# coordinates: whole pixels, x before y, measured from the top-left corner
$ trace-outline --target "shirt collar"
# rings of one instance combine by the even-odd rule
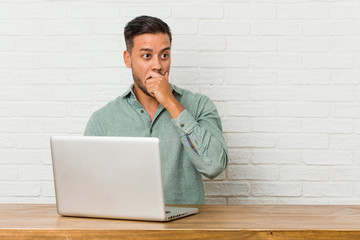
[[[134,85],[135,84],[131,84],[128,90],[120,97],[125,98],[131,96],[131,95],[136,98],[136,97],[133,91]],[[176,86],[170,83],[169,82],[170,87],[172,91],[172,92],[176,92],[177,94],[182,95],[182,90]]]

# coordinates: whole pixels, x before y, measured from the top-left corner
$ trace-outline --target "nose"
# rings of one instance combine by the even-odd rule
[[[159,59],[155,57],[154,59],[153,57],[152,70],[160,73],[162,69],[162,67],[161,63]]]

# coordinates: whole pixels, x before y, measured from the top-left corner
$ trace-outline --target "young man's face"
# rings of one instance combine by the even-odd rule
[[[161,75],[165,75],[165,73],[169,73],[171,61],[170,50],[171,45],[169,36],[167,34],[159,33],[157,34],[145,34],[139,35],[134,37],[134,45],[131,54],[127,51],[124,52],[124,60],[127,67],[132,69],[133,76],[135,84],[146,94],[150,96],[146,88],[146,81],[154,76],[154,73],[160,73]]]

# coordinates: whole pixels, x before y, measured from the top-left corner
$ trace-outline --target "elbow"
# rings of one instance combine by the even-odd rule
[[[225,151],[224,150],[220,158],[216,161],[212,161],[212,163],[208,166],[207,171],[204,172],[203,175],[208,178],[210,179],[214,179],[215,178],[219,175],[225,170],[227,165],[228,159],[227,155]]]

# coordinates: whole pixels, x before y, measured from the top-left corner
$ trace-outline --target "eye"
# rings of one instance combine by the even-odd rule
[[[167,59],[169,56],[169,54],[165,53],[164,54],[163,53],[161,57],[164,59]]]
[[[143,58],[148,59],[152,56],[148,53],[146,54],[145,55],[144,53]]]

